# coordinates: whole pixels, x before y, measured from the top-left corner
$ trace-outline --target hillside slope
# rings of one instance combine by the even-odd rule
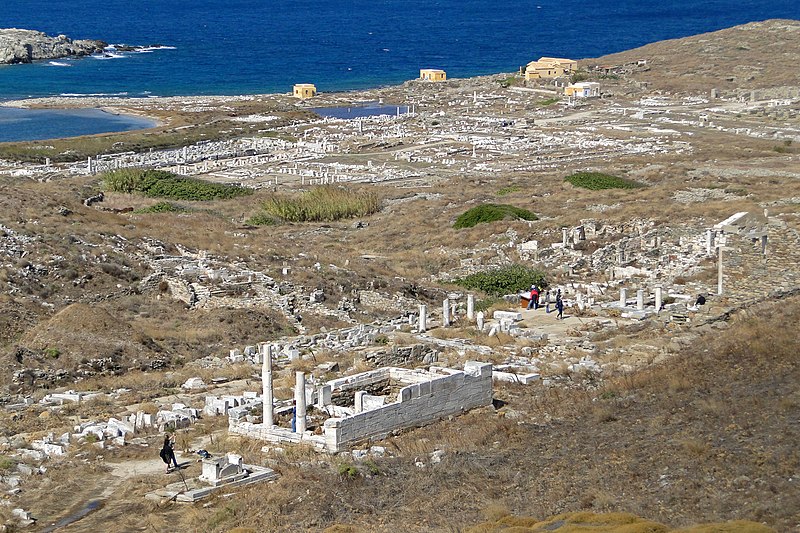
[[[647,82],[651,89],[671,91],[709,91],[714,88],[724,91],[800,85],[800,71],[795,67],[800,61],[800,21],[792,20],[774,19],[760,22],[755,22],[700,35],[648,44],[642,47],[581,62],[582,66],[635,64],[640,60],[647,60],[647,67],[634,69],[629,77],[640,82]]]

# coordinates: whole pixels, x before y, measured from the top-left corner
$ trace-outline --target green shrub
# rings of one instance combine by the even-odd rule
[[[587,80],[589,78],[588,74],[582,71],[575,71],[570,77],[570,83],[574,84],[577,83]]]
[[[16,466],[17,462],[15,459],[7,456],[0,456],[0,471],[7,471],[12,469]]]
[[[630,189],[643,187],[643,184],[630,180],[598,172],[578,172],[565,178],[565,180],[575,186],[592,190],[615,189]]]
[[[497,80],[497,81],[502,88],[507,88],[511,86],[515,86],[520,84],[521,78],[515,75],[513,75]]]
[[[44,349],[44,355],[49,358],[56,359],[61,355],[60,350],[57,348],[51,347]]]
[[[533,268],[517,264],[477,273],[452,281],[457,285],[470,289],[477,289],[494,296],[501,296],[529,289],[533,283],[540,287],[546,287],[547,283],[543,272]]]
[[[558,102],[560,100],[557,98],[547,98],[549,99],[544,99],[536,102],[535,104],[538,106],[545,107],[553,104]]]
[[[376,213],[380,207],[380,202],[376,193],[371,191],[356,191],[345,188],[330,186],[322,186],[313,188],[295,197],[274,196],[263,205],[266,215],[290,222],[328,222],[342,219],[365,216]]]
[[[523,187],[516,185],[511,185],[502,188],[497,191],[497,195],[499,196],[503,196],[517,192],[521,191]]]
[[[487,223],[507,219],[537,220],[537,216],[529,211],[524,209],[509,205],[503,204],[484,204],[475,207],[467,211],[458,217],[454,223],[453,227],[457,229],[472,227],[481,223]]]
[[[268,225],[275,225],[279,222],[275,218],[265,213],[257,213],[248,219],[245,223],[248,225],[257,226]]]
[[[106,190],[125,193],[132,193],[137,192],[149,197],[193,201],[203,201],[235,198],[246,195],[252,194],[252,190],[238,186],[212,183],[197,179],[182,177],[172,173],[164,171],[147,169],[121,169],[108,172],[103,175],[103,183]]]
[[[482,311],[486,311],[493,306],[503,302],[502,298],[492,296],[480,299],[475,302],[474,308],[475,312]]]
[[[338,468],[338,472],[340,476],[349,478],[353,478],[357,476],[359,472],[356,466],[348,463],[341,463]]]
[[[175,204],[168,202],[159,202],[148,207],[143,208],[135,210],[134,213],[139,214],[157,213],[174,212],[184,212],[188,211],[187,209]]]

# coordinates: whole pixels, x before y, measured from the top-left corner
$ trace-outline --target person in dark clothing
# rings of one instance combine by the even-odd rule
[[[170,469],[170,463],[172,463],[177,470],[178,466],[175,455],[174,450],[174,442],[172,438],[169,434],[165,434],[164,441],[162,448],[160,452],[160,456],[166,465],[166,473],[169,473]]]
[[[706,301],[705,297],[701,294],[699,294],[695,303],[695,306],[700,306],[705,304],[707,302]]]
[[[563,310],[564,306],[563,301],[560,294],[558,294],[556,300],[556,308],[558,313],[557,315],[557,319],[563,319]]]

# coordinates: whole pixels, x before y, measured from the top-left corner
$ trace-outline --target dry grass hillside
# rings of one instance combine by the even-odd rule
[[[571,105],[553,100],[540,110],[541,94],[528,87],[504,87],[491,77],[425,85],[414,94],[414,82],[375,94],[424,96],[419,116],[389,118],[366,147],[319,156],[319,168],[341,161],[414,173],[379,183],[347,183],[346,189],[376,193],[381,206],[377,213],[329,222],[286,222],[257,226],[251,220],[278,196],[301,196],[299,175],[281,172],[280,181],[233,200],[177,201],[174,210],[147,212],[159,199],[115,191],[90,207],[82,202],[102,189],[100,178],[65,171],[37,179],[0,176],[0,484],[16,474],[18,449],[52,432],[55,438],[82,423],[185,403],[201,410],[206,397],[260,389],[256,365],[224,361],[230,350],[305,332],[320,341],[274,372],[276,398],[290,398],[296,369],[323,379],[373,368],[367,356],[397,346],[434,343],[440,365],[458,367],[471,357],[537,369],[543,379],[526,386],[496,382],[493,405],[385,438],[382,452],[357,460],[349,452],[330,457],[293,444],[265,452],[262,443],[231,435],[226,417],[204,416],[179,432],[180,449],[243,453],[245,462],[270,466],[281,475],[275,482],[222,491],[197,505],[155,504],[143,496],[177,478],[159,473],[156,430],[138,433],[123,446],[73,437],[66,457],[45,460],[46,472],[22,477],[20,493],[4,491],[0,497],[33,513],[42,527],[78,512],[96,498],[103,503],[64,531],[321,531],[596,531],[660,531],[735,520],[755,522],[706,527],[705,531],[796,531],[800,524],[800,342],[792,326],[800,321],[797,266],[800,237],[800,157],[797,101],[788,105],[673,97],[649,109],[638,96],[670,91],[706,97],[711,87],[726,91],[800,85],[798,70],[800,22],[776,20],[653,45],[581,64],[626,64],[647,58],[647,64],[604,79],[605,97]],[[593,284],[603,289],[590,309],[569,308],[569,322],[531,311],[520,325],[527,337],[479,332],[460,315],[453,328],[439,327],[444,297],[465,290],[447,280],[512,262],[542,268],[548,283],[575,294]],[[725,296],[716,298],[716,259],[706,251],[705,230],[740,210],[760,214],[769,211],[767,256],[744,238],[725,253]],[[702,309],[629,318],[615,305],[621,287],[646,297],[661,282],[666,304],[704,292],[710,300]],[[455,219],[479,204],[506,204],[534,211],[538,220],[504,220],[455,230]],[[404,320],[400,332],[384,332],[356,347],[322,343],[336,328],[386,322],[387,317]],[[643,185],[632,189],[595,190],[567,184],[566,176],[583,171],[612,174]],[[82,403],[50,406],[38,402],[46,393],[67,388],[110,393]],[[431,336],[418,337],[403,316],[425,303],[431,313]],[[350,125],[317,122],[286,130],[294,137],[338,134]],[[482,310],[509,308],[500,299],[475,291]],[[202,377],[210,389],[181,390],[189,377]],[[535,240],[538,253],[524,256],[517,247]],[[187,473],[200,471],[195,455],[186,453]],[[454,139],[475,134],[486,148]],[[119,476],[131,459],[144,468]],[[580,367],[582,357],[596,358],[598,366]],[[356,95],[323,95],[331,103]],[[232,173],[204,177],[230,182]],[[0,505],[0,523],[13,507]]]
[[[498,384],[495,395],[497,405],[384,440],[389,456],[356,462],[346,456],[329,458],[294,447],[270,463],[282,476],[267,487],[242,488],[235,499],[217,495],[202,506],[187,508],[177,503],[158,509],[140,496],[160,481],[154,477],[129,482],[119,488],[127,502],[111,502],[81,521],[78,530],[128,531],[141,529],[224,532],[239,527],[260,531],[320,530],[357,532],[402,530],[411,531],[660,531],[726,521],[754,521],[691,529],[687,531],[762,532],[770,528],[783,532],[794,531],[800,520],[798,441],[800,437],[800,360],[800,342],[791,330],[775,330],[774,324],[800,321],[800,297],[766,303],[735,314],[730,321],[698,326],[699,340],[681,355],[651,369],[623,376],[592,392]],[[262,461],[261,443],[237,440],[220,442],[221,449],[232,446],[245,451],[246,460]],[[647,520],[598,518],[590,513],[630,513]],[[44,497],[34,511],[44,518],[51,512]],[[33,497],[50,489],[44,484],[28,493]],[[433,462],[431,453],[441,449],[441,463]]]
[[[632,71],[630,78],[637,81],[646,81],[652,89],[674,92],[708,91],[714,88],[724,91],[746,90],[785,86],[797,86],[800,82],[800,72],[794,67],[800,60],[797,44],[800,40],[800,20],[769,20],[761,22],[755,22],[701,35],[649,44],[642,47],[581,62],[582,65],[620,65],[634,63],[645,58],[648,68]]]

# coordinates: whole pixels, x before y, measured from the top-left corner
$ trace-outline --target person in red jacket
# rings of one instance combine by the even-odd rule
[[[539,294],[540,292],[536,285],[532,285],[530,291],[530,300],[527,307],[528,310],[532,308],[534,309],[538,309]]]

